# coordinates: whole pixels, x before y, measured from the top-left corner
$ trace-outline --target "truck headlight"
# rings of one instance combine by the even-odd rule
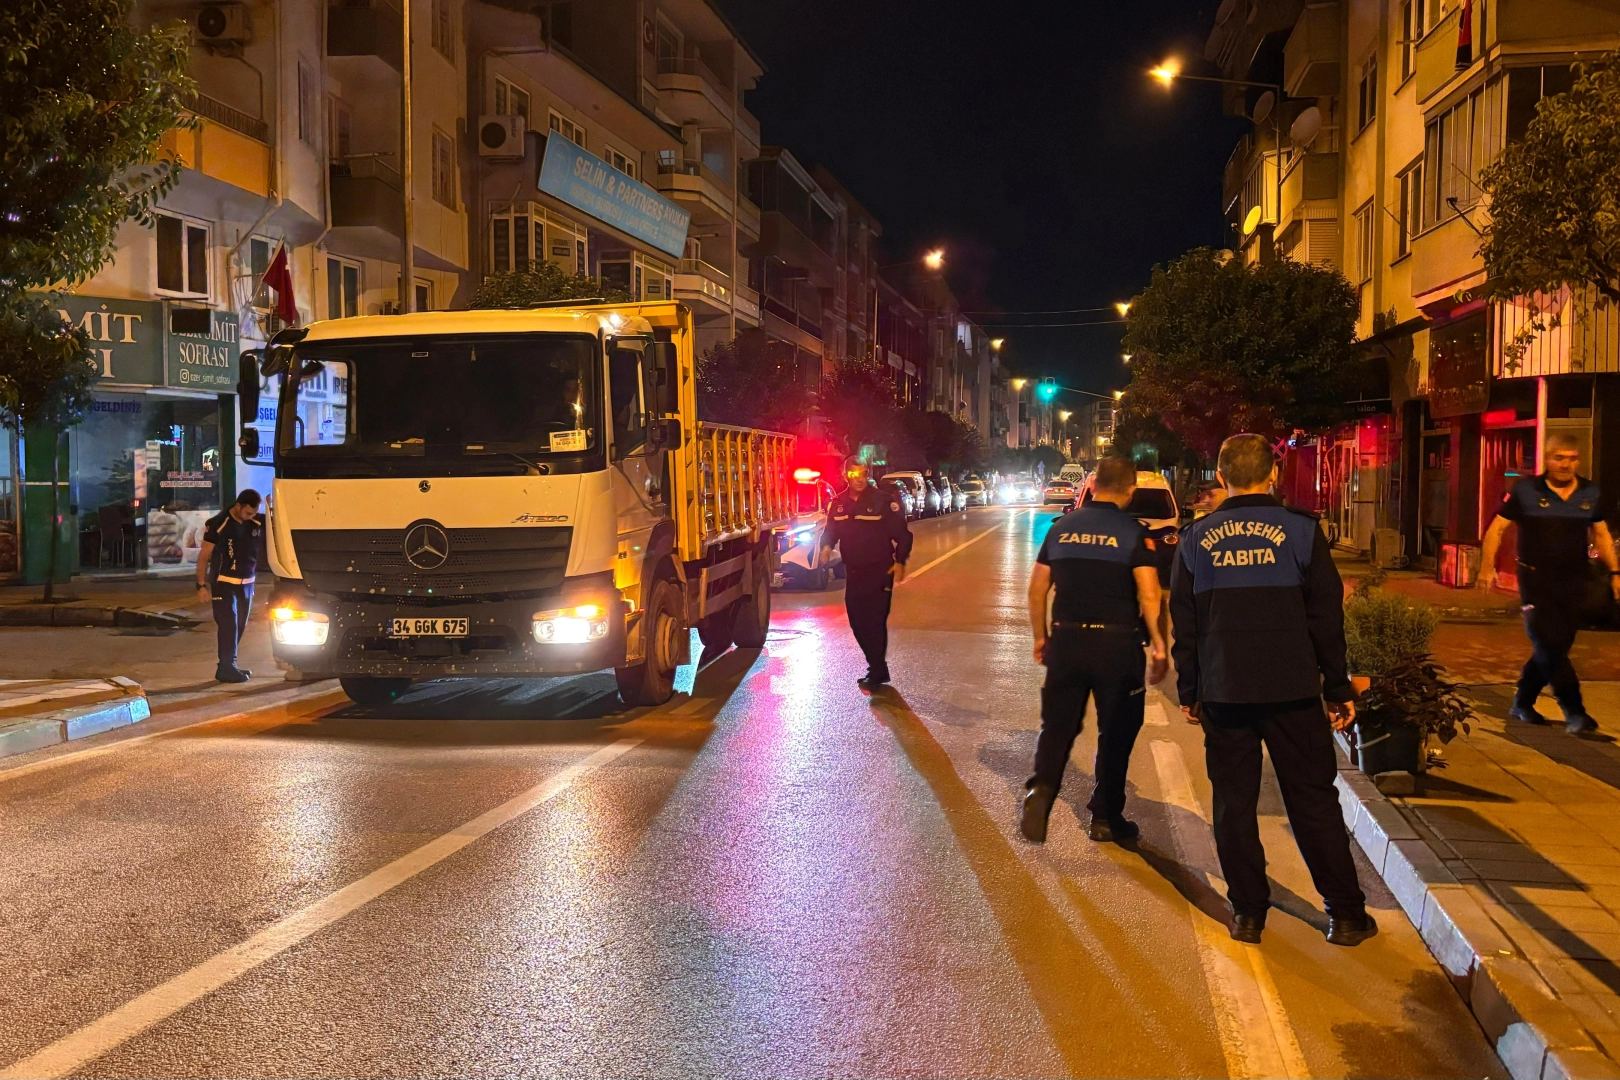
[[[606,607],[598,604],[583,604],[570,608],[538,612],[533,617],[532,631],[535,641],[542,644],[584,644],[605,638],[610,633]]]
[[[324,614],[304,611],[281,605],[271,610],[271,624],[274,641],[278,644],[294,646],[320,646],[327,642],[329,631],[329,617]]]

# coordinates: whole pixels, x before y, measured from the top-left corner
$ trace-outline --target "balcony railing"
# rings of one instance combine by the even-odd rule
[[[731,90],[701,59],[693,57],[660,57],[657,62],[657,71],[659,75],[676,74],[697,76],[729,100]]]
[[[681,259],[678,265],[678,273],[699,275],[724,286],[729,287],[731,283],[730,275],[716,267],[700,259]]]
[[[348,156],[331,162],[332,176],[341,178],[356,179],[375,178],[397,191],[403,191],[403,182],[399,171],[383,159],[385,155],[373,153]]]
[[[185,107],[194,114],[264,143],[269,143],[269,130],[266,122],[201,93],[192,93],[185,99]]]

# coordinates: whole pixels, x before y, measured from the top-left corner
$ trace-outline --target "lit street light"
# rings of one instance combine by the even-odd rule
[[[1060,410],[1058,414],[1060,421],[1067,422],[1071,417],[1073,415],[1071,411],[1065,410]]]
[[[1168,88],[1181,73],[1181,66],[1178,60],[1172,58],[1149,70],[1149,74]]]
[[[1009,381],[1009,384],[1015,392],[1021,392],[1029,380],[1021,378],[1014,378]]]
[[[1005,338],[993,338],[990,343],[992,350],[1000,351],[1005,342]]]
[[[1119,400],[1123,398],[1124,394],[1124,390],[1116,390],[1113,394],[1114,400]]]
[[[1132,306],[1130,302],[1116,302],[1114,306],[1121,318],[1125,317]]]
[[[939,270],[943,266],[944,260],[944,253],[943,249],[935,249],[928,252],[924,257],[924,263],[927,268],[931,270]]]

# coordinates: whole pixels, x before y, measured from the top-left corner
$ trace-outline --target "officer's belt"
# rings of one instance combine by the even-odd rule
[[[1052,624],[1053,630],[1092,630],[1134,633],[1140,630],[1138,626],[1130,624],[1091,622],[1067,622],[1059,621]]]

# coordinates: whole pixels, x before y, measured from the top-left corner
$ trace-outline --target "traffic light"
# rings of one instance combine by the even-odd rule
[[[1053,401],[1057,395],[1058,389],[1054,378],[1048,377],[1041,380],[1037,387],[1038,400],[1045,404]]]

